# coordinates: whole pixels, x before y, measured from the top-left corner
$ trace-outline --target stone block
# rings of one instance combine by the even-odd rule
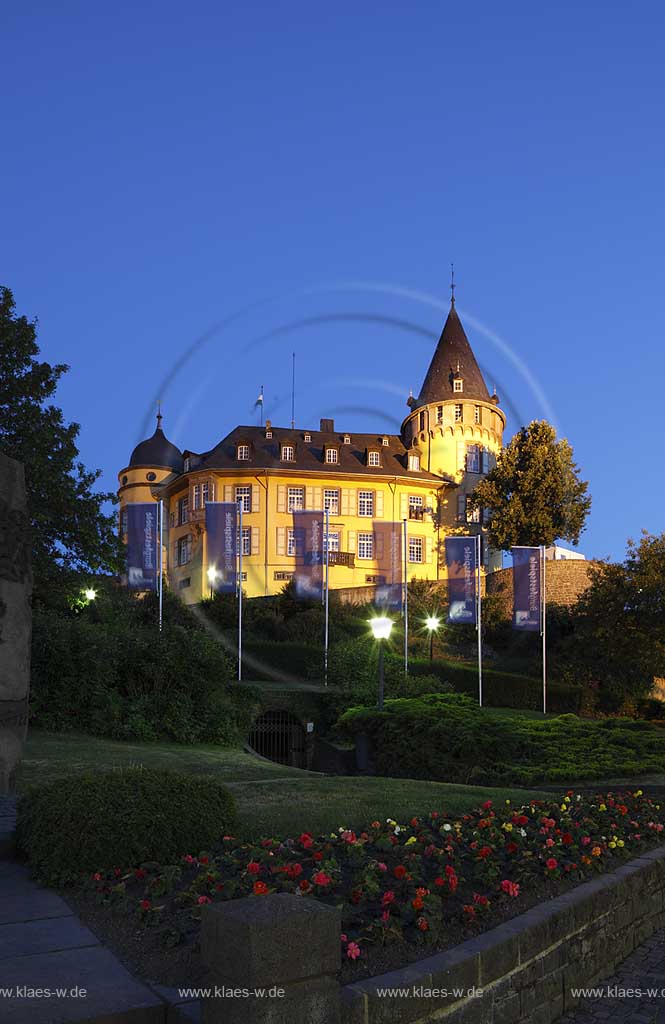
[[[95,935],[74,916],[34,920],[11,924],[0,925],[0,961],[11,957],[32,955],[47,952],[91,946],[99,944]]]
[[[341,916],[339,910],[309,899],[285,893],[252,897],[205,906],[202,916],[201,943],[202,958],[209,968],[215,983],[232,987],[268,987],[299,981],[308,977],[337,973],[341,963]]]
[[[251,991],[237,995],[225,994],[201,1000],[201,1024],[343,1024],[340,1015],[340,987],[333,978],[318,977],[276,986],[274,994],[257,995]],[[248,991],[252,987],[244,985]]]
[[[513,991],[509,993],[503,998],[497,1000],[495,992],[495,997],[493,1015],[493,1024],[514,1024],[519,1021],[522,1015],[521,1006],[521,1000],[519,994]]]
[[[432,987],[438,988],[467,990],[479,987],[479,972],[480,954],[477,940],[473,939],[463,943],[456,947],[419,961],[418,966],[430,974]]]
[[[477,941],[479,958],[479,984],[482,989],[491,982],[515,969],[519,962],[519,943],[520,927],[512,922],[507,922],[478,937]]]

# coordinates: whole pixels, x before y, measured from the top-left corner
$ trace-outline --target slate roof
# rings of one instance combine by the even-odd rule
[[[378,477],[393,476],[409,479],[423,479],[441,482],[441,477],[425,470],[408,471],[408,452],[399,435],[348,432],[352,443],[344,445],[344,432],[282,428],[271,426],[272,438],[266,438],[266,427],[252,426],[239,426],[233,430],[209,452],[198,455],[186,450],[184,456],[190,458],[190,470],[249,470],[274,469],[312,472],[333,477],[356,473],[365,477],[374,475]],[[239,443],[250,444],[250,461],[239,461],[236,457],[236,448]],[[324,452],[326,444],[338,448],[338,463],[325,463]],[[283,461],[280,456],[282,443],[294,444],[294,461]],[[367,465],[367,449],[379,451],[381,466]],[[388,437],[388,446],[383,446],[382,437]],[[310,435],[311,441],[304,441],[305,433]]]
[[[453,301],[441,335],[417,399],[414,405],[418,406],[456,398],[461,401],[465,399],[491,401],[490,395],[458,315]],[[463,393],[453,392],[453,379],[458,369],[463,379]]]
[[[168,468],[177,473],[181,473],[183,469],[183,456],[179,449],[167,439],[159,424],[153,435],[137,445],[132,453],[129,464],[130,467],[145,467]]]

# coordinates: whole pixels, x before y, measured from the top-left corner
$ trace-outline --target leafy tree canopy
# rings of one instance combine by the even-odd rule
[[[476,486],[471,499],[472,506],[489,510],[489,540],[493,547],[506,550],[515,545],[551,545],[559,538],[577,544],[591,506],[591,499],[587,492],[588,484],[579,478],[579,470],[573,459],[572,448],[565,439],[557,441],[555,429],[545,421],[535,421],[520,430],[498,456],[496,467]]]
[[[121,551],[116,529],[115,516],[104,511],[105,503],[117,501],[114,493],[94,492],[92,487],[100,475],[100,470],[88,471],[78,459],[77,437],[80,425],[65,422],[62,411],[49,401],[55,393],[59,379],[69,368],[63,364],[51,365],[38,359],[36,323],[16,314],[13,293],[0,285],[0,451],[24,464],[32,538],[32,556],[35,596],[45,601],[63,591],[82,573],[115,572],[119,570]]]

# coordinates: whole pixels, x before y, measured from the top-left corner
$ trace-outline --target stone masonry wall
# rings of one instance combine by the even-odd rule
[[[572,606],[590,584],[590,570],[596,563],[589,561],[562,560],[546,562],[546,596],[548,604]],[[488,594],[499,594],[503,601],[506,619],[512,619],[513,609],[513,568],[506,568],[490,574],[486,579],[486,590]]]

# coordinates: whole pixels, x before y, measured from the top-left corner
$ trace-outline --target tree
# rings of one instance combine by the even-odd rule
[[[60,378],[70,368],[63,364],[52,365],[38,360],[36,323],[16,314],[13,294],[7,287],[0,287],[0,451],[24,464],[30,525],[35,596],[43,600],[66,587],[79,573],[118,572],[121,562],[121,547],[117,534],[115,516],[104,512],[105,503],[117,501],[113,493],[93,492],[92,488],[101,471],[88,471],[78,459],[77,438],[80,425],[64,422],[62,410],[47,401],[53,396]]]
[[[545,421],[535,421],[519,431],[498,457],[497,464],[477,486],[471,497],[471,507],[487,509],[489,516],[488,538],[493,547],[506,550],[515,545],[551,545],[559,538],[577,544],[591,506],[591,499],[587,494],[588,484],[580,480],[571,447],[565,439],[557,441],[555,429]]]
[[[639,543],[628,540],[626,560],[621,563],[602,562],[590,569],[591,585],[579,598],[572,615],[574,630],[567,654],[570,671],[580,681],[595,684],[601,709],[607,711],[617,710],[649,694],[655,678],[665,677],[665,534],[655,536],[644,532]]]

